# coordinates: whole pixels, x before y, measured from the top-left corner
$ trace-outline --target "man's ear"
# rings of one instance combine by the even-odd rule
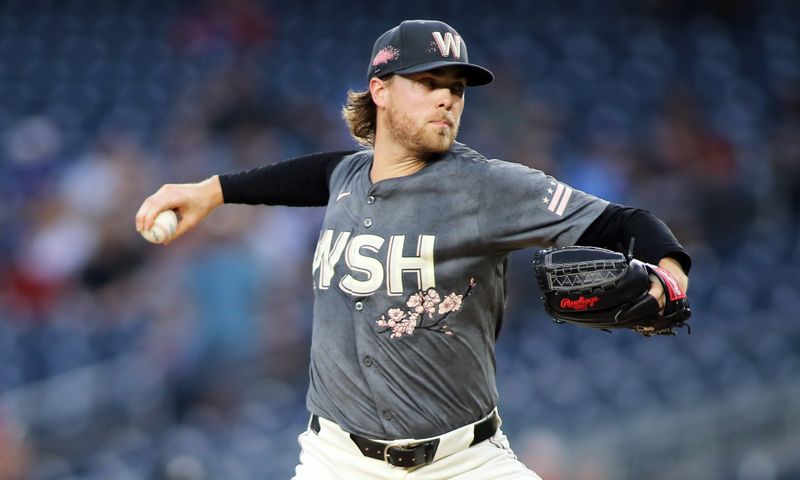
[[[386,106],[389,93],[388,91],[389,83],[377,77],[372,77],[369,84],[369,88],[373,101],[377,107],[382,108]]]

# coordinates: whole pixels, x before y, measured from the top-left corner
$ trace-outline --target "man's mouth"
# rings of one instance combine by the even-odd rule
[[[437,120],[433,120],[429,123],[431,123],[438,126],[443,126],[452,127],[453,125],[451,121],[444,119],[439,119]]]

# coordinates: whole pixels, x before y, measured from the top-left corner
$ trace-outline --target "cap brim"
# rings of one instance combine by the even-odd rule
[[[438,61],[434,62],[428,62],[393,71],[390,73],[403,74],[409,74],[422,72],[444,67],[454,67],[460,69],[464,74],[467,86],[479,86],[488,84],[492,82],[494,78],[493,73],[485,68],[474,64],[449,61]]]

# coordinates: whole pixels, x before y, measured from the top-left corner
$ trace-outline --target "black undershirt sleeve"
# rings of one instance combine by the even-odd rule
[[[329,180],[334,169],[344,157],[356,151],[335,151],[312,154],[296,157],[276,163],[255,168],[248,171],[220,175],[219,178],[225,204],[232,204],[302,206],[326,206],[329,198]]]
[[[670,257],[679,262],[684,271],[688,274],[691,266],[691,259],[688,253],[678,241],[666,224],[648,211],[612,203],[589,226],[575,244],[594,246],[619,251],[627,252],[631,239],[635,238],[633,257],[648,263],[657,264],[663,257]]]

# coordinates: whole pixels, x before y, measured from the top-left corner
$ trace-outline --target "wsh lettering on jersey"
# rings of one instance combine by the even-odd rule
[[[420,235],[411,241],[416,241],[416,254],[409,256],[403,256],[404,247],[408,237],[404,235],[392,235],[387,239],[378,235],[362,234],[353,236],[351,232],[336,233],[329,229],[322,233],[318,242],[313,261],[314,283],[316,288],[326,289],[330,287],[336,264],[343,260],[349,271],[341,277],[338,286],[341,290],[356,296],[368,296],[385,287],[389,295],[402,295],[404,291],[403,274],[415,274],[417,283],[413,287],[420,291],[435,288],[434,253],[435,235]]]

